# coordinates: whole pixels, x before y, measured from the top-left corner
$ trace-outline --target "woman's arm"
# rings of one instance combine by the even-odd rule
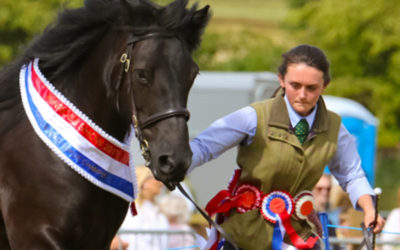
[[[255,110],[250,106],[238,110],[214,122],[205,130],[198,135],[190,142],[190,146],[193,153],[192,162],[189,172],[190,172],[197,166],[199,166],[211,160],[216,158],[221,154],[227,150],[242,143],[246,145],[250,144],[255,134],[257,125],[257,115]]]
[[[361,196],[366,195],[375,196],[374,192],[369,183],[361,166],[361,160],[357,150],[356,142],[353,136],[346,129],[342,123],[341,125],[338,137],[338,141],[337,150],[336,154],[332,160],[328,165],[331,172],[335,177],[338,181],[343,190],[345,190],[349,195],[349,197],[354,208],[361,210],[357,202]]]
[[[339,182],[341,187],[347,192],[352,203],[355,208],[364,212],[364,223],[367,228],[371,223],[374,222],[375,216],[375,210],[373,198],[374,193],[365,176],[365,174],[361,167],[361,160],[357,151],[356,143],[353,137],[341,123],[338,141],[338,149],[336,154],[329,166],[332,173]],[[385,222],[382,217],[378,215],[377,223],[374,228],[374,233],[381,232]]]

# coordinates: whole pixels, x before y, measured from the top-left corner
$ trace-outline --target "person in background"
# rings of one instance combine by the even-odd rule
[[[357,210],[353,207],[348,195],[339,185],[332,185],[330,195],[330,207],[329,218],[332,222],[332,224],[347,227],[361,228],[360,227],[361,222],[363,222],[364,216],[362,212]],[[358,230],[354,230],[346,228],[336,228],[336,234],[339,239],[350,238],[359,238],[359,242],[361,242],[363,236],[362,232]],[[342,244],[343,248],[349,250],[358,248],[360,244]]]
[[[168,193],[161,198],[159,204],[161,212],[167,217],[169,224],[169,230],[176,230],[183,231],[186,233],[180,234],[170,234],[168,237],[168,248],[170,249],[174,248],[189,247],[193,247],[196,241],[195,236],[190,233],[194,233],[189,225],[189,221],[191,214],[184,197],[180,195],[172,193]]]
[[[332,177],[330,174],[324,173],[319,180],[312,190],[312,194],[314,198],[315,204],[315,210],[320,213],[326,213],[328,216],[328,222],[329,224],[333,224],[330,218],[329,219],[330,205],[330,193],[332,186]],[[337,237],[335,228],[328,227],[328,236],[331,237]],[[331,248],[334,250],[339,250],[341,246],[335,245]]]
[[[332,180],[331,179],[331,175],[324,173],[314,187],[312,191],[313,196],[315,201],[316,210],[319,212],[328,212],[330,206],[329,201],[331,188],[331,184]]]
[[[162,250],[167,249],[167,235],[143,234],[133,235],[128,233],[128,234],[123,233],[124,230],[169,230],[169,224],[166,216],[162,214],[157,203],[157,199],[163,188],[163,184],[154,178],[150,169],[144,166],[136,166],[136,172],[138,188],[138,196],[135,202],[137,210],[137,215],[133,216],[129,210],[120,228],[121,233],[119,238],[129,243],[128,250]]]
[[[118,235],[114,237],[111,243],[110,250],[127,250],[129,245],[129,243],[121,240],[121,239]]]
[[[194,212],[191,216],[190,221],[189,219],[189,224],[192,229],[196,234],[196,244],[200,249],[204,249],[207,243],[208,237],[209,226],[209,222],[202,216],[200,212]]]
[[[394,232],[393,234],[387,233],[383,233],[380,238],[384,241],[399,241],[400,243],[400,186],[398,189],[397,195],[397,199],[398,207],[392,210],[388,215],[384,229],[387,232]],[[400,246],[399,245],[393,246],[395,245],[384,245],[382,249],[383,250],[399,250]]]
[[[361,162],[354,139],[342,124],[340,116],[326,109],[322,94],[330,82],[329,63],[323,51],[314,46],[304,44],[295,47],[282,56],[283,60],[278,69],[280,88],[271,99],[255,103],[232,113],[216,121],[209,127],[190,142],[191,149],[193,153],[192,164],[189,171],[217,157],[230,148],[238,146],[237,164],[240,168],[234,174],[228,190],[223,190],[212,199],[205,209],[211,214],[218,214],[217,218],[225,232],[234,239],[239,248],[255,250],[272,249],[273,245],[280,249],[285,249],[289,246],[312,248],[318,245],[306,220],[311,211],[308,200],[312,199],[310,192],[321,176],[326,165],[345,190],[349,193],[353,206],[363,211],[365,225],[372,225],[375,217],[374,194],[361,167]],[[224,250],[233,249],[230,243],[221,239],[215,232],[217,242],[210,242],[212,248],[219,244],[224,244]],[[292,196],[295,201],[296,216],[304,219],[298,220],[288,215],[292,207]],[[380,216],[373,230],[378,233],[383,229],[384,221]],[[291,232],[290,238],[281,228]],[[297,211],[296,205],[301,206]]]

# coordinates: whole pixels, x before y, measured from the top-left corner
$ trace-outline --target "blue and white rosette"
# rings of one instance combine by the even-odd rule
[[[289,215],[292,214],[293,210],[294,204],[293,200],[290,194],[284,191],[273,191],[263,197],[261,207],[260,209],[262,214],[264,218],[274,224],[279,220],[279,213],[283,212],[283,210],[287,210],[286,211]]]
[[[279,214],[285,212],[289,215],[293,213],[294,202],[290,194],[284,191],[272,191],[272,192],[264,196],[262,202],[261,206],[260,211],[264,218],[274,224],[275,224],[274,229],[272,243],[272,250],[278,250],[282,249],[282,244],[285,233],[285,228]]]

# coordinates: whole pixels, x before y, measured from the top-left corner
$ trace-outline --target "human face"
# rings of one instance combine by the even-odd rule
[[[320,96],[323,92],[326,86],[324,82],[323,72],[313,67],[307,65],[303,63],[296,64],[290,64],[287,68],[286,75],[283,76],[279,75],[280,86],[285,89],[285,93],[288,99],[291,106],[298,114],[302,116],[306,116],[311,113],[317,102]]]
[[[331,187],[331,179],[329,176],[323,175],[315,186],[312,191],[315,200],[315,204],[316,206],[318,211],[325,211],[328,205]]]
[[[150,177],[152,178],[149,178],[144,182],[140,191],[142,195],[143,199],[154,201],[157,195],[158,196],[159,195],[161,191],[163,186],[162,182],[159,181],[154,178]]]

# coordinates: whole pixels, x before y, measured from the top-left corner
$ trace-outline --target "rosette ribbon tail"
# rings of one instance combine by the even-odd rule
[[[131,214],[134,216],[138,215],[137,214],[137,210],[136,207],[135,202],[132,202],[130,205]]]
[[[273,235],[272,244],[272,250],[281,250],[282,248],[283,237],[285,233],[285,230],[281,221],[279,217],[277,220],[277,223],[275,223]]]
[[[228,200],[231,195],[229,191],[227,190],[222,190],[216,194],[207,204],[205,208],[205,209],[209,216],[212,216],[216,214],[217,213],[222,212],[220,207],[223,203],[224,202]]]
[[[318,237],[311,236],[305,241],[297,234],[290,222],[290,215],[284,210],[283,212],[279,214],[280,219],[291,241],[296,248],[301,249],[308,249],[313,248],[313,247],[318,240]]]

